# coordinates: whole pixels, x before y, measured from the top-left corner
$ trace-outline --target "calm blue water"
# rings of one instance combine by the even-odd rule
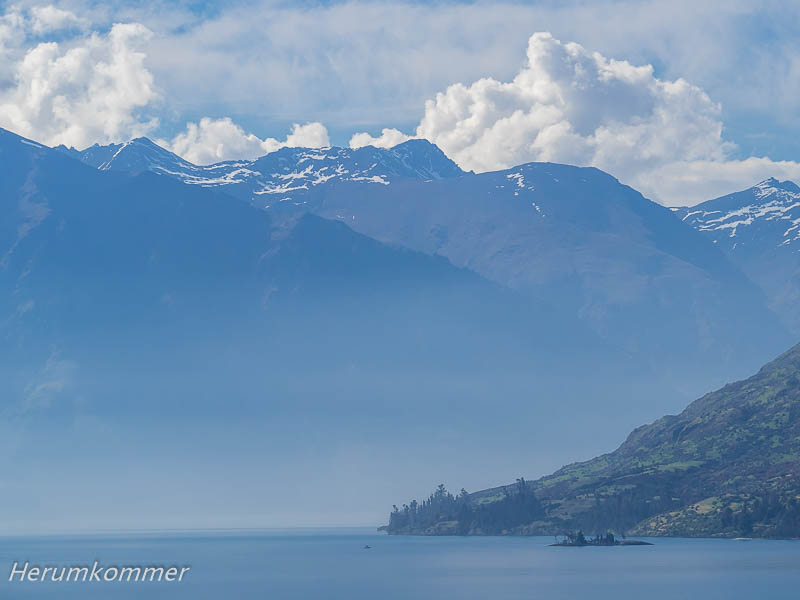
[[[549,548],[550,538],[443,538],[387,537],[369,530],[338,529],[332,530],[297,530],[236,533],[176,533],[0,538],[0,598],[96,599],[272,599],[378,600],[473,599],[577,599],[585,593],[594,600],[629,598],[666,599],[793,599],[800,597],[800,542],[656,539],[653,547],[585,548]],[[189,564],[192,568],[182,583],[96,583],[90,584],[8,583],[8,573],[14,560],[63,565],[92,563],[96,558],[104,564]]]

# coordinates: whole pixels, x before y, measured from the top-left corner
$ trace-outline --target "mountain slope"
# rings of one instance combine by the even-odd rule
[[[467,270],[455,268],[446,259],[387,245],[362,236],[340,223],[301,213],[276,223],[271,215],[208,189],[187,186],[144,170],[135,173],[91,170],[47,148],[30,146],[12,134],[1,134],[0,151],[3,160],[1,249],[5,328],[19,330],[21,339],[30,339],[28,327],[41,326],[52,337],[62,331],[79,339],[87,331],[125,328],[139,317],[156,323],[177,316],[176,323],[209,318],[203,328],[228,319],[250,327],[285,327],[280,323],[291,316],[294,328],[303,328],[318,315],[327,321],[340,310],[341,336],[332,338],[340,346],[357,347],[359,335],[374,335],[357,322],[372,311],[384,321],[384,333],[394,341],[377,351],[364,348],[363,359],[376,360],[385,352],[387,363],[402,355],[424,364],[428,358],[428,343],[448,348],[439,356],[453,362],[469,353],[499,363],[482,345],[456,343],[464,328],[442,329],[444,324],[473,323],[469,335],[502,340],[508,348],[526,346],[523,355],[545,357],[544,343],[555,345],[566,331],[582,346],[592,346],[593,335],[568,316],[559,316],[542,304],[525,301]],[[324,342],[320,333],[305,332],[305,344],[312,348]],[[527,341],[534,332],[540,336],[538,349]],[[420,339],[408,338],[410,331],[422,332]]]
[[[644,362],[681,400],[748,372],[791,342],[789,336],[769,308],[763,292],[743,275],[716,246],[661,207],[599,170],[536,162],[500,172],[477,174],[463,173],[433,145],[417,139],[388,150],[367,147],[355,151],[338,148],[315,150],[286,148],[251,162],[194,167],[207,174],[200,177],[189,168],[178,172],[172,164],[152,169],[187,182],[217,187],[270,213],[276,223],[308,212],[344,222],[354,230],[378,240],[437,255],[531,298],[569,311],[608,342]]]
[[[185,182],[202,176],[203,169],[192,164],[156,144],[147,138],[142,137],[120,144],[112,144],[103,146],[96,144],[82,151],[60,145],[55,149],[85,164],[100,170],[110,170],[130,172],[149,171],[177,176],[181,175]]]
[[[440,493],[431,512],[426,505],[414,516],[409,509],[393,513],[390,533],[454,533],[559,534],[569,530],[629,532],[638,535],[800,537],[800,346],[793,347],[746,380],[726,386],[695,401],[677,416],[669,416],[635,430],[616,451],[586,462],[573,464],[537,481],[487,490],[456,498]]]
[[[678,383],[682,395],[704,390],[753,369],[790,342],[761,292],[710,242],[678,221],[671,213],[601,171],[553,164],[529,164],[504,171],[426,182],[407,180],[371,191],[347,183],[320,190],[317,203],[310,202],[303,207],[327,218],[338,218],[373,238],[444,256],[457,266],[467,267],[492,280],[523,293],[569,309],[601,336],[632,354],[647,358],[669,386]]]
[[[650,379],[648,369],[601,340],[571,314],[498,285],[441,257],[379,242],[337,222],[300,212],[276,217],[223,194],[220,189],[189,185],[148,171],[99,170],[12,134],[0,131],[0,379],[3,498],[10,519],[37,521],[45,514],[68,515],[78,527],[115,523],[122,511],[144,527],[157,514],[167,523],[214,523],[221,513],[298,521],[319,510],[318,485],[330,490],[342,515],[356,502],[380,506],[392,497],[392,486],[409,486],[424,465],[458,471],[514,453],[521,465],[538,453],[542,472],[555,466],[543,449],[569,454],[595,451],[560,441],[557,426],[583,410],[592,426],[604,420],[621,429],[651,406],[629,404]],[[531,439],[519,422],[549,422],[554,428]]]
[[[733,263],[737,265],[764,290],[774,311],[779,314],[794,334],[800,334],[800,187],[790,181],[780,182],[772,177],[746,190],[688,207],[673,209],[682,220],[709,238],[722,249]]]

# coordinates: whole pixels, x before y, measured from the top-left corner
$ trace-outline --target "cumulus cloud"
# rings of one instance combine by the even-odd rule
[[[269,153],[283,147],[302,147],[315,148],[330,147],[330,141],[328,132],[325,126],[318,122],[310,122],[303,125],[294,124],[285,141],[281,142],[269,137],[264,143]]]
[[[687,165],[697,165],[697,171],[714,164],[716,173],[735,173],[740,181],[744,172],[761,172],[775,164],[767,158],[730,164],[727,159],[736,147],[722,137],[721,107],[701,89],[682,79],[668,82],[655,77],[652,65],[637,66],[592,52],[575,43],[563,43],[548,33],[536,33],[529,39],[526,64],[510,82],[485,77],[469,85],[455,83],[425,103],[424,115],[416,129],[415,137],[429,139],[465,169],[480,171],[496,170],[531,161],[547,161],[597,166],[666,203],[681,204],[692,202],[686,186],[674,185],[677,180],[689,181],[691,177],[671,178]],[[367,145],[390,146],[403,138],[401,131],[386,129],[377,139],[363,133],[352,136],[351,146]],[[781,168],[791,170],[794,163],[785,163]]]
[[[536,33],[529,40],[526,66],[508,83],[485,77],[470,85],[454,84],[425,103],[425,113],[416,131],[416,137],[426,138],[437,145],[464,168],[480,171],[493,170],[528,161],[554,161],[596,165],[616,172],[640,170],[643,165],[657,164],[667,158],[671,160],[722,157],[726,148],[721,136],[720,108],[701,90],[684,81],[664,82],[654,77],[651,66],[634,66],[624,61],[616,61],[588,51],[578,44],[560,42],[547,33]],[[372,142],[389,145],[399,132],[384,129],[384,134]],[[360,134],[353,138],[354,145],[365,138]]]
[[[0,89],[13,80],[13,71],[16,60],[16,49],[25,41],[25,18],[18,12],[13,10],[1,15],[0,16]]]
[[[14,6],[0,16],[0,78],[0,126],[49,145],[63,144],[80,148],[96,143],[118,142],[154,132],[160,123],[155,116],[161,98],[147,64],[147,51],[153,38],[152,30],[139,23],[117,23],[110,25],[105,33],[87,32],[92,23],[52,4],[27,8]],[[331,145],[327,129],[319,122],[295,124],[285,139],[261,138],[245,131],[229,118],[203,118],[198,123],[188,122],[184,131],[169,141],[158,141],[191,161],[201,164],[231,159],[253,158],[287,146],[323,147]],[[55,41],[42,41],[57,33]]]
[[[796,120],[798,70],[796,25],[800,10],[780,7],[755,8],[745,0],[705,3],[681,0],[668,6],[653,0],[627,1],[623,12],[616,1],[548,3],[419,3],[349,0],[310,7],[256,0],[257,10],[236,2],[211,15],[194,12],[183,4],[153,7],[80,4],[80,17],[58,5],[41,5],[23,0],[0,15],[0,125],[46,143],[78,146],[119,141],[156,132],[162,97],[171,101],[170,123],[184,110],[196,114],[270,114],[336,124],[336,130],[370,129],[351,138],[351,145],[393,146],[411,137],[430,138],[467,169],[486,170],[529,160],[551,160],[599,166],[666,204],[686,204],[701,186],[689,186],[694,172],[711,172],[719,183],[712,193],[731,191],[749,173],[789,176],[796,163],[744,158],[751,154],[776,153],[792,159],[794,126],[774,127],[774,119]],[[283,140],[259,138],[227,119],[203,119],[188,126],[164,144],[197,163],[252,157],[286,146],[328,146],[328,131],[319,123],[298,126]],[[529,39],[526,66],[519,70],[519,59],[533,26],[546,27],[565,39],[576,39],[604,51],[598,54],[543,34]],[[743,27],[757,11],[768,31],[780,34],[773,43],[752,45],[753,32]],[[723,138],[723,119],[740,141],[757,150],[744,152]],[[731,107],[753,112],[732,121]],[[704,90],[724,102],[725,114]],[[197,78],[195,65],[202,63],[205,77]],[[123,17],[137,23],[114,24]],[[658,70],[642,65],[654,60]]]
[[[25,51],[21,59],[15,64],[12,83],[0,92],[0,126],[50,145],[65,144],[69,146],[84,147],[96,142],[111,142],[145,134],[157,125],[156,118],[144,119],[137,116],[137,110],[151,104],[157,97],[152,75],[145,66],[145,55],[140,48],[152,35],[144,25],[134,24],[114,24],[106,35],[92,34],[67,45],[54,42],[40,43]],[[49,17],[57,20],[62,17],[48,13]]]
[[[354,149],[366,146],[372,146],[382,148],[390,148],[409,140],[412,137],[394,128],[383,128],[380,136],[374,137],[367,133],[357,133],[353,135],[349,143],[350,147]]]
[[[252,159],[285,147],[302,147],[317,148],[330,146],[328,131],[324,125],[318,122],[312,122],[304,124],[294,124],[286,139],[282,141],[272,138],[261,139],[254,134],[246,132],[229,118],[212,119],[207,117],[197,123],[189,122],[185,131],[174,137],[171,142],[160,139],[159,143],[169,148],[175,153],[196,164],[208,164],[227,160],[244,159]]]
[[[34,34],[40,35],[59,30],[73,28],[83,28],[88,26],[88,21],[80,17],[69,11],[61,9],[52,5],[36,6],[31,9],[31,28]]]

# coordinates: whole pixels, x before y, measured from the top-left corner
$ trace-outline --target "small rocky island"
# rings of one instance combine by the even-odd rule
[[[569,533],[564,535],[564,539],[558,541],[550,546],[580,547],[591,546],[649,546],[654,544],[639,540],[629,540],[625,539],[621,540],[616,539],[613,533],[609,532],[604,535],[597,535],[593,538],[586,538],[582,531],[579,531],[575,534]]]

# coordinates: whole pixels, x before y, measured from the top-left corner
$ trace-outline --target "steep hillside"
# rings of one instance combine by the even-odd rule
[[[514,485],[454,497],[441,490],[422,505],[415,504],[391,514],[389,533],[448,534],[556,534],[581,529],[588,532],[611,530],[638,535],[800,537],[800,346],[796,346],[770,363],[749,379],[728,385],[697,400],[677,416],[669,416],[635,430],[616,451],[582,463],[572,464],[530,484],[520,480]]]

